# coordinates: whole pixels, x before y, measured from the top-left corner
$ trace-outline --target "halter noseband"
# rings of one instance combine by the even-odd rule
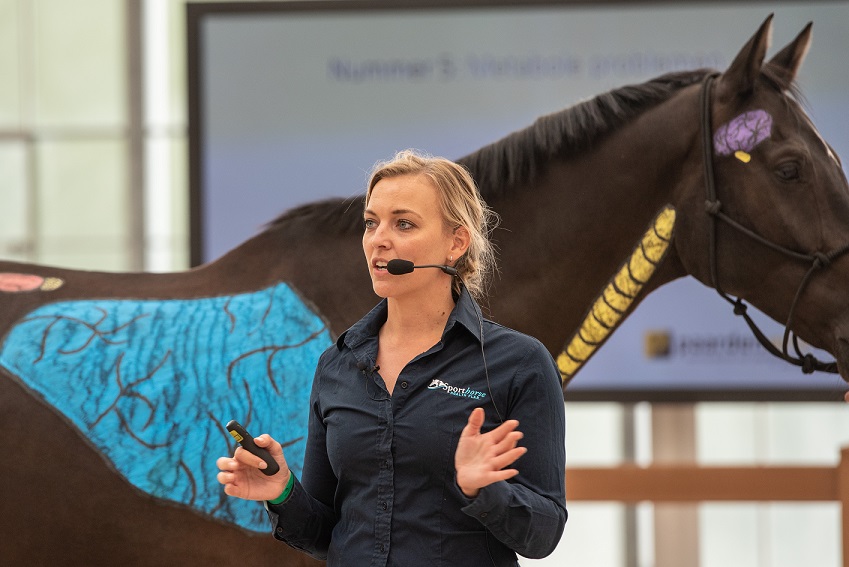
[[[716,195],[713,166],[713,153],[711,117],[711,85],[718,74],[710,74],[704,78],[700,94],[700,106],[703,153],[707,199],[705,204],[707,213],[711,220],[709,224],[709,245],[710,273],[713,286],[721,297],[734,306],[734,314],[743,317],[760,344],[772,354],[790,363],[801,367],[804,373],[808,374],[817,370],[832,373],[838,373],[836,362],[825,363],[815,358],[813,354],[801,352],[796,334],[792,333],[792,343],[797,357],[788,353],[788,344],[791,338],[791,328],[797,304],[813,273],[818,270],[826,268],[838,257],[849,251],[849,244],[827,253],[817,252],[810,254],[799,253],[765,239],[732,219],[722,211],[722,206]],[[738,231],[773,250],[798,261],[810,263],[810,267],[803,278],[791,304],[782,341],[782,350],[778,350],[767,338],[747,313],[747,306],[740,298],[734,299],[724,292],[719,282],[717,267],[717,220],[721,220]]]

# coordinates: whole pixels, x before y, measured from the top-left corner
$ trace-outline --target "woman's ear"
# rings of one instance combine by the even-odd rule
[[[452,234],[452,245],[448,255],[455,260],[459,259],[468,249],[470,245],[471,235],[467,228],[463,226],[456,227]]]

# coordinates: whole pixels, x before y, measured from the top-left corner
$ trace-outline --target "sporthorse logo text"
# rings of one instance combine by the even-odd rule
[[[448,385],[448,384],[438,379],[434,379],[428,387],[428,389],[440,389],[452,395],[456,396],[469,398],[477,400],[484,398],[486,395],[484,392],[476,391],[469,388],[460,388]]]

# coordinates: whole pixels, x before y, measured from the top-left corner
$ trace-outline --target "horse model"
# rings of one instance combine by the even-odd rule
[[[0,559],[11,565],[154,565],[197,564],[314,565],[315,561],[269,538],[260,505],[226,497],[215,480],[215,459],[235,447],[221,424],[236,417],[252,432],[267,431],[283,441],[296,474],[302,462],[310,381],[319,353],[376,303],[361,250],[362,202],[338,199],[310,204],[284,213],[261,233],[213,262],[182,273],[96,273],[0,261],[0,427],[6,440],[4,481],[0,487]],[[849,378],[849,260],[841,257],[849,242],[849,187],[838,159],[799,106],[793,82],[810,43],[811,24],[769,61],[765,61],[772,26],[770,16],[721,75],[707,70],[667,74],[642,84],[620,88],[538,120],[532,125],[461,159],[502,221],[493,238],[500,252],[500,269],[485,306],[494,320],[539,338],[557,359],[566,383],[618,323],[652,290],[687,274],[727,295],[745,299],[810,344],[830,352],[843,379]],[[789,356],[786,339],[783,355],[811,370],[820,364],[807,356]]]

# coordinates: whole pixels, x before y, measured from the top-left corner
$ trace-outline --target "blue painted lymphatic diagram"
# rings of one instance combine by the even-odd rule
[[[231,418],[240,421],[254,436],[267,431],[284,445],[288,463],[296,474],[300,474],[304,456],[310,388],[318,357],[332,342],[326,323],[308,308],[290,287],[283,283],[249,294],[187,300],[81,300],[48,304],[28,314],[11,330],[0,348],[0,364],[70,420],[90,442],[132,485],[154,496],[183,504],[250,530],[267,531],[265,512],[255,503],[227,497],[216,480],[215,458],[233,452],[235,443],[223,427]]]

